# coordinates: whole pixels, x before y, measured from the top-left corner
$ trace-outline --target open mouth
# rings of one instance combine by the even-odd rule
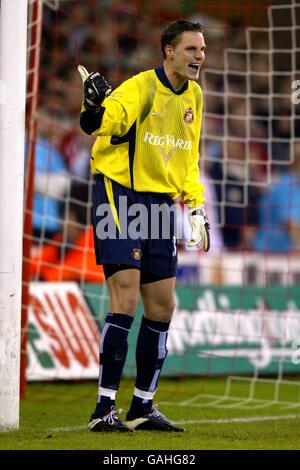
[[[199,71],[200,65],[199,63],[192,63],[187,66],[195,72]]]

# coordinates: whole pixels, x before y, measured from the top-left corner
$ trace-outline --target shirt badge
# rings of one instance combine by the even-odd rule
[[[132,251],[132,258],[137,261],[141,259],[141,249],[137,248],[133,248]]]
[[[193,122],[194,118],[194,113],[191,107],[186,110],[185,109],[184,118],[185,123],[190,124]]]

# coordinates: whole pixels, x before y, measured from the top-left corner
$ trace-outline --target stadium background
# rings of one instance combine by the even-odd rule
[[[179,419],[190,424],[193,439],[182,448],[201,448],[202,444],[197,439],[198,425],[208,420],[261,417],[256,423],[276,417],[279,431],[285,424],[288,438],[282,446],[297,446],[296,436],[289,433],[297,418],[291,411],[299,407],[299,360],[297,349],[300,337],[299,296],[300,258],[299,184],[292,174],[299,174],[299,110],[291,96],[299,68],[299,30],[300,8],[288,1],[166,1],[162,6],[157,2],[88,0],[84,1],[45,1],[40,22],[36,1],[31,2],[29,19],[26,198],[24,240],[22,387],[27,424],[33,419],[30,411],[43,404],[73,408],[78,399],[83,403],[82,410],[92,405],[96,392],[96,384],[67,382],[50,384],[49,380],[83,380],[97,378],[98,325],[100,329],[106,311],[107,295],[102,273],[94,266],[90,221],[92,179],[89,173],[89,155],[91,140],[80,131],[78,124],[82,89],[76,65],[82,64],[90,71],[100,71],[114,87],[133,74],[161,63],[159,40],[162,27],[171,20],[186,18],[203,23],[207,50],[200,81],[204,91],[205,103],[200,155],[201,174],[207,188],[207,206],[213,234],[212,248],[209,254],[187,252],[182,241],[180,248],[176,310],[169,340],[169,355],[164,371],[165,379],[160,400]],[[238,437],[225,443],[214,438],[204,444],[210,448],[275,446],[266,434],[259,443],[259,423],[248,442],[242,443]],[[125,402],[130,396],[134,371],[134,350],[131,345],[125,371],[126,376],[120,400]],[[72,425],[77,438],[83,432],[74,415],[66,408],[67,422],[55,427],[57,435],[66,435],[65,428]],[[162,448],[176,448],[178,442],[162,440]],[[278,190],[278,180],[282,198],[272,199],[272,190]],[[283,213],[278,226],[273,217],[274,211]],[[137,328],[137,320],[129,344],[134,345]],[[62,447],[70,445],[69,437],[59,442]],[[183,209],[180,219],[186,228],[186,215]],[[42,25],[40,43],[37,25]],[[25,376],[29,384],[25,393]]]

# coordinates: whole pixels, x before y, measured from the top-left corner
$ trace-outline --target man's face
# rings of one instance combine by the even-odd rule
[[[171,65],[173,72],[182,79],[198,80],[200,69],[205,57],[205,48],[206,48],[203,34],[198,32],[186,32],[182,33],[178,44],[174,48],[171,46],[166,46],[166,53]]]

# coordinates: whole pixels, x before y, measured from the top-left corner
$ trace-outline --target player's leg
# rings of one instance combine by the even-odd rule
[[[113,424],[114,429],[124,431],[127,429],[116,416],[115,407],[115,398],[119,387],[128,349],[128,343],[127,338],[133,319],[136,308],[139,293],[140,273],[139,269],[122,269],[129,266],[113,266],[105,265],[104,270],[106,275],[110,301],[109,306],[109,311],[106,316],[104,325],[101,336],[99,378],[97,404],[89,425],[90,430],[99,432],[110,430]]]
[[[134,394],[130,410],[131,414],[137,416],[142,416],[149,412],[152,408],[153,402],[153,398],[157,388],[157,384],[164,361],[167,355],[167,339],[170,322],[174,308],[174,297],[175,277],[166,279],[141,285],[141,294],[144,307],[144,315],[142,319],[137,342],[136,351],[136,359],[137,373]]]
[[[148,194],[148,202],[150,209],[150,216],[151,236],[143,248],[141,264],[141,286],[140,290],[144,307],[144,316],[141,323],[136,349],[136,359],[137,373],[133,399],[127,416],[126,424],[133,429],[154,429],[162,431],[183,431],[175,426],[153,407],[153,397],[157,388],[159,378],[167,353],[167,340],[169,328],[175,305],[175,297],[174,292],[177,267],[177,249],[175,233],[175,215],[173,202],[165,196]],[[163,218],[154,213],[157,208]]]
[[[154,276],[150,274],[146,274],[142,273],[142,282],[140,288],[144,309],[145,317],[150,320],[164,322],[170,322],[175,308],[175,289],[176,277],[172,276],[162,279],[158,279],[158,276]]]
[[[108,236],[103,236],[103,228],[106,224],[105,219],[107,210],[114,202],[118,213],[118,202],[124,188],[118,186],[114,187],[111,181],[105,182],[104,177],[98,177],[96,181],[93,194],[93,220],[95,248],[97,263],[103,265],[109,293],[109,308],[101,334],[100,349],[99,384],[97,403],[88,428],[93,431],[128,430],[118,418],[115,412],[115,398],[119,385],[128,349],[127,336],[132,323],[138,297],[140,280],[139,260],[135,260],[132,254],[134,249],[139,250],[138,242],[133,242],[126,237],[120,238],[115,219],[110,221],[110,230]],[[109,200],[107,194],[107,184],[111,195],[113,193],[113,199]]]
[[[136,357],[137,373],[133,398],[130,409],[127,415],[125,424],[132,429],[137,429],[167,431],[172,431],[179,432],[184,430],[176,426],[163,416],[153,405],[153,398],[157,389],[159,377],[167,354],[167,342],[168,332],[175,304],[174,293],[175,281],[175,277],[159,280],[159,281],[146,283],[141,286],[141,293],[144,306],[144,316],[142,320],[138,337],[136,349]]]
[[[139,269],[124,265],[116,266],[105,265],[104,269],[106,277],[106,280],[109,292],[109,312],[126,312],[129,316],[134,316],[137,304],[139,294],[140,282],[140,271]]]
[[[143,415],[151,410],[153,403],[153,398],[156,391],[159,378],[167,353],[167,340],[170,323],[175,306],[174,291],[176,278],[172,277],[158,281],[146,283],[142,285],[140,290],[144,308],[144,315],[141,322],[136,349],[136,359],[137,373],[134,394],[130,411],[135,415]]]

